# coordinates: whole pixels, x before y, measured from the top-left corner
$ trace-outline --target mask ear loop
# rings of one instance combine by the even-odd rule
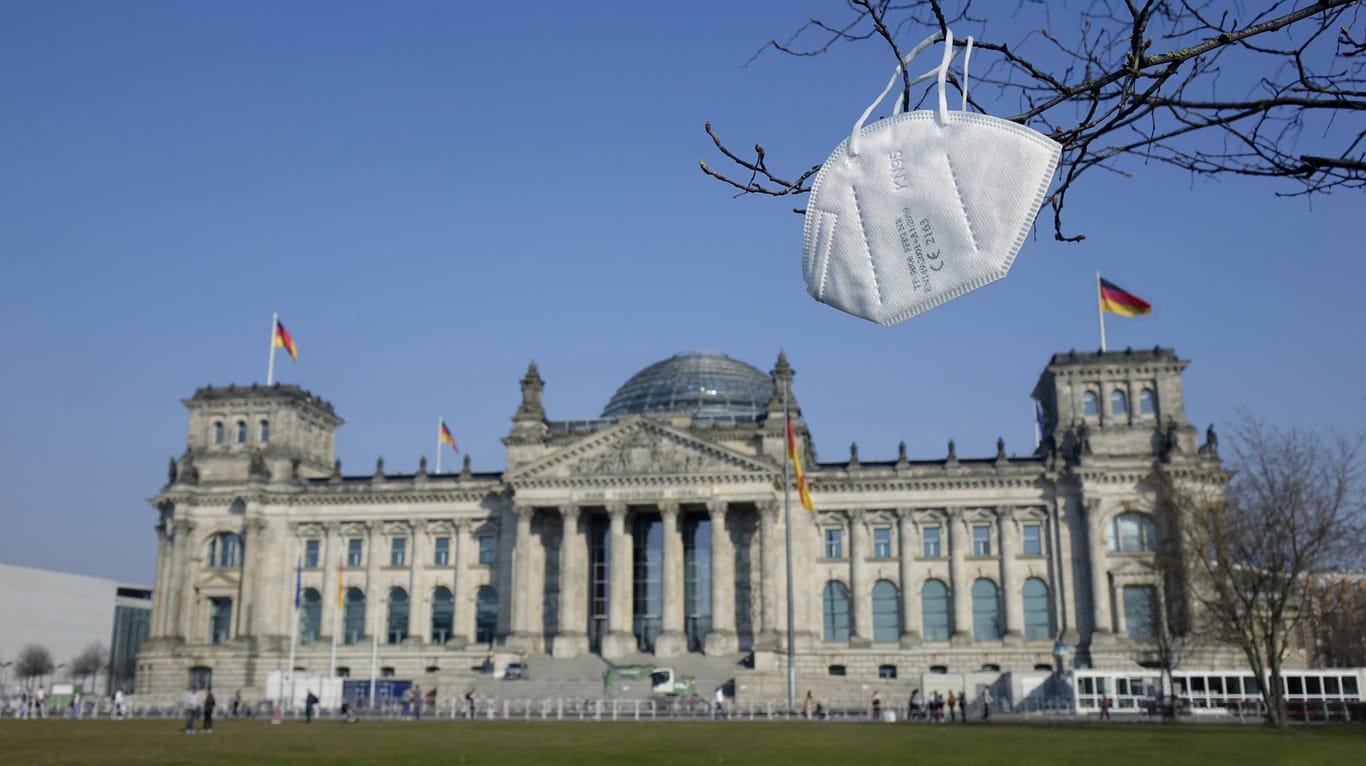
[[[952,34],[949,30],[944,36],[937,32],[921,41],[903,58],[902,63],[897,66],[883,91],[865,110],[855,124],[851,133],[847,153],[850,158],[857,156],[858,152],[859,134],[872,113],[880,104],[896,84],[905,66],[928,46],[942,39],[946,40],[945,53],[940,65],[913,79],[910,84],[914,85],[937,75],[939,90],[939,120],[941,125],[947,123],[946,74],[949,65],[957,53],[953,51]]]
[[[974,39],[972,36],[968,36],[966,40],[963,69],[962,96],[960,111],[967,111],[969,102],[968,93],[969,65]]]

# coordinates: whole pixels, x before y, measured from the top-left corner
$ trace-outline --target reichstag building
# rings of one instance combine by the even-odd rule
[[[334,455],[340,417],[330,402],[293,385],[204,387],[188,399],[188,445],[155,498],[159,538],[151,635],[138,658],[138,691],[170,695],[197,681],[266,697],[267,674],[284,666],[296,630],[295,666],[313,673],[369,678],[374,647],[386,674],[457,689],[487,660],[549,668],[572,662],[687,664],[688,659],[723,663],[745,694],[785,696],[788,652],[785,565],[783,387],[789,386],[794,431],[816,511],[808,513],[792,500],[794,650],[799,689],[837,690],[843,685],[917,686],[921,673],[1045,673],[1077,667],[1132,668],[1148,653],[1165,589],[1151,562],[1165,529],[1151,474],[1159,465],[1197,474],[1221,470],[1212,430],[1203,437],[1187,418],[1182,393],[1183,360],[1171,349],[1057,353],[1047,362],[1031,395],[1042,405],[1044,438],[1033,455],[958,456],[951,441],[940,455],[861,461],[856,445],[844,459],[819,461],[800,409],[793,369],[781,353],[769,373],[718,353],[684,353],[650,365],[621,385],[596,419],[552,419],[542,406],[543,379],[533,363],[521,380],[521,400],[506,438],[506,469],[497,473],[429,473],[424,459],[415,473],[344,473]],[[300,607],[294,605],[298,561],[302,564]]]

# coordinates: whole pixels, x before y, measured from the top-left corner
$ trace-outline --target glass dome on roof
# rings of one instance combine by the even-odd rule
[[[701,416],[753,419],[764,413],[774,389],[771,377],[756,368],[715,351],[689,351],[650,365],[633,376],[617,390],[603,411],[602,417],[607,418],[628,414],[657,413],[686,413]]]

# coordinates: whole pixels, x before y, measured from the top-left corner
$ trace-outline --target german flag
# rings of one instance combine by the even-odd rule
[[[788,446],[788,456],[793,465],[801,504],[806,510],[814,513],[814,507],[808,489],[796,448],[794,433],[790,419],[786,422]]]
[[[1104,279],[1100,279],[1099,297],[1102,310],[1129,317],[1151,313],[1151,304],[1145,300]]]
[[[447,443],[451,445],[454,452],[459,453],[458,447],[451,433],[443,421],[440,425],[439,442],[442,443]]]
[[[276,318],[274,334],[274,346],[280,348],[284,348],[293,360],[297,360],[297,350],[290,334],[279,320]]]

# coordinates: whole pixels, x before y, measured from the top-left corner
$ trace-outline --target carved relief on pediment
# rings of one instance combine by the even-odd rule
[[[596,446],[575,459],[567,460],[557,472],[565,476],[636,475],[660,475],[738,473],[746,471],[737,461],[728,460],[724,453],[701,444],[686,442],[668,433],[644,427],[639,427],[619,434],[617,438]]]

